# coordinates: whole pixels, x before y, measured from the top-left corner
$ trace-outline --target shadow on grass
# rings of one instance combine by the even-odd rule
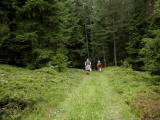
[[[33,109],[36,102],[31,100],[18,100],[7,98],[9,99],[6,99],[2,101],[0,101],[0,120],[8,120],[12,119],[17,120],[21,120],[22,114],[24,111],[29,110],[31,112]]]

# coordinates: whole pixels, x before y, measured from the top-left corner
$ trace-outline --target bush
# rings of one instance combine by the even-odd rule
[[[43,49],[35,49],[32,54],[33,54],[33,59],[34,57],[33,63],[32,63],[27,66],[31,69],[34,69],[44,67],[52,60],[53,52],[49,50]]]
[[[61,72],[65,70],[69,64],[71,62],[68,61],[68,57],[65,55],[61,53],[57,53],[53,58],[51,64],[57,68],[58,68],[58,71]]]
[[[145,65],[144,69],[145,68],[147,70],[151,71],[151,73],[158,74],[160,74],[159,72],[160,70],[160,30],[156,30],[152,32],[156,35],[155,36],[154,38],[147,38],[143,39],[144,46],[143,48],[140,52],[140,53],[142,56],[142,60],[144,61]]]
[[[130,64],[129,63],[126,59],[124,62],[123,60],[123,67],[128,68],[132,68],[132,65]]]

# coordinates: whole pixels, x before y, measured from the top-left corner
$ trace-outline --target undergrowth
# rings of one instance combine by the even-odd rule
[[[121,68],[117,68],[111,67],[113,68],[108,68],[106,72],[106,77],[107,77],[111,78],[109,82],[110,82],[110,85],[114,87],[114,89],[123,99],[126,103],[127,104],[132,108],[133,112],[136,112],[137,116],[138,114],[142,120],[159,120],[160,118],[160,76],[153,76],[148,73],[142,72],[133,71],[132,69]]]
[[[58,104],[64,100],[66,95],[70,92],[72,88],[78,86],[78,85],[82,80],[83,76],[81,71],[79,70],[69,70],[64,73],[59,73],[54,70],[55,69],[49,68],[44,68],[36,70],[31,70],[5,65],[0,65],[0,120],[9,120],[34,119],[40,120],[40,119],[44,120],[44,118],[48,118],[49,120],[49,113],[54,111],[58,105]]]
[[[94,74],[91,73],[88,77],[80,70],[76,69],[70,69],[63,73],[60,73],[50,67],[43,68],[35,70],[32,70],[5,65],[0,65],[0,120],[52,120],[55,114],[56,113],[62,110],[57,110],[62,102],[63,103],[69,94],[77,89],[82,81],[91,82],[87,85],[91,86],[95,89],[87,89],[80,88],[85,91],[83,92],[86,94],[86,98],[88,98],[87,90],[88,90],[88,93],[98,89],[103,92],[108,95],[106,102],[112,101],[112,100],[118,103],[121,103],[121,101],[119,102],[110,95],[111,94],[116,92],[119,96],[120,100],[124,101],[126,105],[130,106],[132,112],[141,118],[141,120],[160,120],[160,76],[153,76],[148,73],[143,72],[139,72],[124,68],[116,67],[109,67],[101,73],[94,72]],[[102,95],[101,97],[96,97],[94,92],[92,97],[96,100],[103,98],[106,98]],[[105,86],[111,87],[105,93]],[[91,80],[86,80],[89,76]],[[92,104],[93,99],[89,100]],[[99,83],[103,89],[100,89]],[[71,101],[71,104],[76,104]],[[81,97],[82,101],[85,101]],[[95,112],[97,109],[95,107]],[[104,81],[107,80],[107,82]]]

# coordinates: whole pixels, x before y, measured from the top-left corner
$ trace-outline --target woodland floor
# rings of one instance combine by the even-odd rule
[[[97,72],[92,72],[88,75],[84,72],[80,70],[75,69],[70,70],[65,73],[59,73],[55,71],[50,68],[45,68],[38,70],[33,71],[20,68],[12,67],[4,65],[1,65],[0,74],[1,75],[0,82],[0,119],[5,120],[160,120],[160,93],[159,82],[160,84],[159,76],[152,76],[147,73],[134,71],[130,69],[123,68],[117,67],[110,67],[106,69],[101,73]]]

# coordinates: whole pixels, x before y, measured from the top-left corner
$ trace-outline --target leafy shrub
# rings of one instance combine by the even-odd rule
[[[35,49],[32,54],[33,54],[34,60],[32,61],[35,61],[27,66],[31,69],[40,68],[46,66],[48,62],[52,60],[53,52],[49,50],[43,49]]]
[[[126,59],[124,62],[123,60],[123,67],[128,68],[132,68],[132,65],[130,64],[129,63]]]
[[[141,49],[140,53],[142,56],[142,60],[144,61],[145,65],[145,69],[151,71],[151,72],[156,74],[160,74],[159,72],[160,70],[160,30],[156,30],[152,32],[156,35],[155,36],[154,38],[147,38],[143,39],[144,46],[142,50]]]
[[[61,72],[66,69],[70,62],[68,61],[68,57],[65,55],[61,53],[57,53],[56,56],[53,57],[52,62],[51,64],[56,67],[57,67],[59,72]]]

